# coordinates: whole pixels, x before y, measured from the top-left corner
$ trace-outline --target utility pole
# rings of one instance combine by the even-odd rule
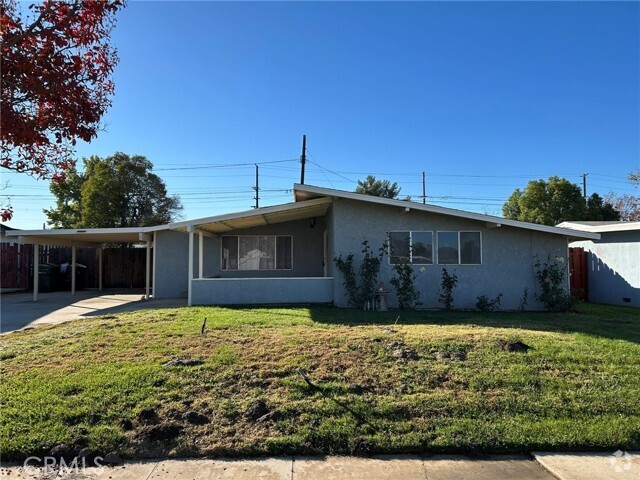
[[[583,179],[583,195],[585,203],[585,206],[587,203],[587,182],[586,178],[588,174],[589,173],[584,173],[581,175]]]
[[[255,204],[254,208],[259,208],[259,168],[258,164],[255,164],[255,185],[254,189],[255,191],[255,195],[254,200],[255,198]]]
[[[423,204],[426,204],[426,175],[424,170],[422,173],[422,196]]]
[[[303,135],[302,149],[301,162],[301,184],[304,185],[305,170],[306,158],[306,135]]]

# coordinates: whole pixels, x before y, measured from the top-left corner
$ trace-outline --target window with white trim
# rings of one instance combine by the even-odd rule
[[[389,257],[389,264],[396,264],[405,261],[409,263],[418,265],[429,264],[433,264],[433,232],[429,231],[393,231],[388,233]]]
[[[222,236],[221,243],[221,270],[292,270],[292,236],[258,235],[242,235],[240,236]]]
[[[478,231],[437,231],[437,240],[438,264],[445,265],[450,264],[473,265],[478,265],[482,264],[482,248],[481,233]]]

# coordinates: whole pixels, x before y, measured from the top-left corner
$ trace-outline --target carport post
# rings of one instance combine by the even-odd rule
[[[76,264],[77,252],[77,248],[76,246],[72,246],[72,255],[71,276],[72,274],[71,283],[71,294],[75,296],[76,288]]]
[[[188,306],[192,306],[192,290],[193,270],[194,254],[193,250],[194,236],[193,225],[188,225],[187,230],[189,235],[188,256]]]
[[[38,300],[39,280],[39,244],[33,244],[33,250],[34,254],[33,263],[33,298],[34,302]]]
[[[150,266],[151,258],[151,241],[147,239],[146,244],[146,261],[145,294],[145,298],[147,301],[150,297],[150,270],[151,264]]]
[[[201,232],[199,232],[199,279],[203,279],[204,259],[203,254],[204,238],[204,234]]]
[[[99,246],[98,251],[98,272],[99,280],[98,284],[99,288],[99,292],[103,290],[103,248]]]
[[[156,297],[155,291],[156,283],[156,263],[157,253],[156,232],[153,232],[153,266],[152,270],[153,274],[152,285],[152,294],[155,299]]]

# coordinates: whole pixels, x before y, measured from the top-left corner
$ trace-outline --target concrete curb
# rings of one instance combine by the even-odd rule
[[[511,480],[515,479],[534,480],[640,480],[640,452],[592,453],[568,453],[534,452],[533,457],[528,455],[499,455],[476,458],[460,455],[382,455],[365,458],[337,456],[321,457],[293,457],[238,459],[161,459],[127,463],[119,466],[99,468],[93,467],[63,470],[60,466],[47,469],[30,467],[26,469],[19,465],[0,467],[0,478],[27,480],[51,480],[56,479],[79,480],[152,480],[156,479],[185,480],[225,479],[246,480],[258,478],[266,480],[343,480],[461,480],[465,479],[482,480]]]

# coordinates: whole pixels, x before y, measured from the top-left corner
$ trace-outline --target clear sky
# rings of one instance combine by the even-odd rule
[[[182,196],[185,219],[248,209],[253,205],[254,163],[298,159],[302,134],[307,134],[309,160],[305,183],[348,190],[369,173],[399,182],[403,195],[421,196],[421,173],[426,170],[428,203],[499,215],[503,203],[515,187],[524,187],[529,179],[559,175],[581,184],[580,173],[588,173],[588,192],[638,193],[624,178],[640,166],[640,4],[636,2],[403,2],[307,3],[140,2],[134,0],[121,12],[112,38],[121,56],[114,77],[117,92],[106,118],[107,128],[90,144],[79,145],[78,156],[107,156],[117,151],[148,156],[172,193]],[[16,215],[10,226],[39,229],[47,219],[41,210],[54,204],[46,183],[2,172]],[[260,165],[261,206],[290,202],[292,184],[299,181],[299,163],[292,161]],[[222,168],[220,164],[249,164]]]

